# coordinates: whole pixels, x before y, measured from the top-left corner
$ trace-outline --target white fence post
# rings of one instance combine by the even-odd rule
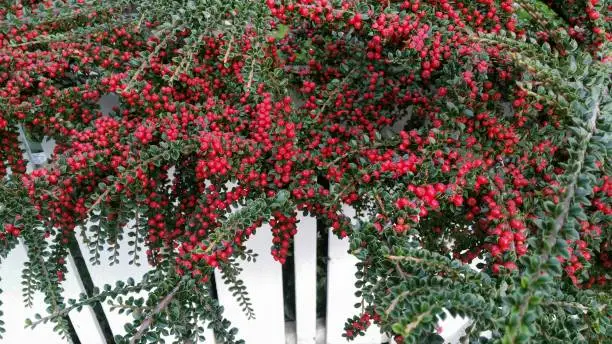
[[[245,340],[247,344],[285,344],[285,335],[283,297],[282,276],[281,265],[273,259],[270,250],[272,243],[272,235],[270,226],[266,224],[259,228],[247,242],[246,246],[258,254],[256,262],[238,261],[243,270],[239,277],[243,280],[252,303],[256,319],[249,320],[228,288],[229,286],[224,284],[219,271],[215,269],[215,276],[219,301],[224,308],[224,316],[231,321],[233,326],[239,329],[238,337]]]
[[[297,344],[316,344],[316,310],[317,306],[316,293],[317,251],[317,235],[316,218],[299,216],[298,231],[295,237],[294,246],[295,281],[296,315],[296,328]]]
[[[355,265],[358,261],[355,257],[348,252],[349,248],[349,243],[347,238],[340,240],[330,229],[329,234],[329,241],[327,281],[327,321],[326,328],[327,332],[326,341],[327,344],[343,344],[347,343],[346,338],[341,336],[344,332],[344,325],[347,319],[352,316],[358,314],[359,310],[353,306],[361,300],[354,295],[357,290],[355,286],[357,269]],[[364,336],[360,336],[350,343],[359,344],[377,344],[381,343],[381,335],[377,326],[372,325],[368,330]],[[356,216],[354,209],[346,206],[343,209],[345,215],[352,219]]]

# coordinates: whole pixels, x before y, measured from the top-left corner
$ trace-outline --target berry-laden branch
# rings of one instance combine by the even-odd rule
[[[576,136],[576,147],[571,147],[575,152],[568,167],[568,175],[564,176],[566,181],[564,188],[564,197],[553,210],[554,217],[547,219],[550,226],[543,239],[543,250],[539,259],[547,265],[551,255],[568,255],[558,243],[563,240],[561,234],[564,227],[573,225],[568,223],[572,218],[570,214],[570,209],[576,202],[575,198],[578,187],[578,179],[584,176],[584,168],[588,151],[591,146],[591,140],[597,129],[597,122],[601,111],[600,108],[602,100],[607,98],[609,85],[601,89],[597,87],[591,88],[588,97],[592,103],[591,108],[577,116],[577,122],[582,118],[586,118],[578,129],[572,131]],[[548,267],[548,271],[544,269],[535,271],[534,276],[527,276],[523,283],[523,289],[530,287],[518,307],[518,314],[516,327],[507,332],[503,340],[507,343],[517,343],[522,332],[522,326],[531,308],[540,304],[536,297],[537,285],[542,283],[541,276],[555,271]],[[581,304],[579,308],[583,313],[590,311]],[[609,80],[608,75],[603,78]]]
[[[220,270],[250,317],[256,311],[239,276],[238,258],[253,259],[245,243],[267,222],[272,230],[271,255],[282,265],[289,259],[301,215],[315,216],[320,229],[350,240],[350,252],[358,259],[356,279],[358,302],[354,316],[348,310],[344,336],[353,340],[374,323],[399,344],[442,341],[439,322],[447,313],[471,319],[464,341],[481,342],[480,333],[489,331],[489,341],[515,343],[604,342],[610,330],[608,305],[612,247],[610,240],[612,169],[609,158],[611,49],[606,1],[333,0],[251,1],[96,0],[68,1],[27,0],[0,3],[0,247],[0,255],[5,256],[22,240],[30,249],[23,273],[26,305],[38,291],[47,295],[48,313],[35,321],[58,321],[85,306],[108,299],[134,318],[126,327],[125,342],[154,343],[173,337],[178,342],[202,342],[204,324],[211,324],[217,338],[227,343],[239,343],[240,329],[233,329],[210,291],[216,268]],[[65,300],[62,295],[68,245],[78,229],[83,231],[93,261],[101,264],[100,251],[109,250],[113,269],[119,261],[120,239],[128,239],[130,262],[144,254],[151,270],[142,285],[108,287],[78,300]],[[19,134],[20,125],[33,143],[46,137],[56,142],[48,164],[29,171]],[[347,206],[355,210],[355,221],[342,212]],[[148,294],[140,299],[129,295],[138,289]]]
[[[578,179],[582,172],[585,164],[585,160],[587,156],[587,151],[590,145],[591,139],[595,132],[598,118],[600,114],[600,107],[601,99],[608,96],[608,91],[607,89],[600,91],[602,94],[592,94],[593,102],[591,113],[587,121],[584,126],[586,132],[580,139],[580,145],[576,159],[577,167],[570,177],[569,182],[566,188],[565,196],[561,204],[561,212],[554,218],[554,229],[546,239],[547,246],[553,247],[559,233],[565,224],[569,215],[571,204],[573,203],[576,190],[578,186]]]

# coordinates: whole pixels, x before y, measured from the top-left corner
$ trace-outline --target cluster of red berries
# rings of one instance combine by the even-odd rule
[[[272,228],[273,240],[273,247],[271,251],[273,258],[283,264],[284,264],[289,253],[291,239],[297,234],[297,218],[295,213],[289,216],[288,216],[278,211],[274,213],[272,218],[269,222]]]
[[[348,339],[353,339],[361,333],[365,332],[369,328],[372,323],[378,323],[380,320],[380,315],[372,311],[367,311],[359,315],[349,319],[345,325],[343,337],[345,337]]]
[[[0,232],[0,239],[4,239],[7,235],[12,235],[10,236],[18,237],[20,234],[22,230],[22,229],[14,225],[10,224],[5,224],[4,227],[4,232]]]

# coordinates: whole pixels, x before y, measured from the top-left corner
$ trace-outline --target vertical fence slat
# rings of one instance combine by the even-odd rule
[[[204,335],[205,337],[205,344],[216,344],[214,333],[212,329],[208,328],[209,323],[205,323],[207,324],[201,325],[205,327]]]
[[[360,312],[353,306],[361,300],[354,295],[357,290],[355,286],[356,279],[355,274],[357,271],[355,264],[359,261],[348,252],[349,248],[349,244],[348,239],[339,240],[330,230],[328,258],[327,308],[326,341],[327,344],[342,344],[346,343],[346,338],[342,337],[344,330],[344,326],[346,319]],[[377,326],[371,326],[364,336],[357,337],[352,343],[359,344],[377,344],[381,343],[381,335]],[[344,214],[352,219],[355,215],[354,209],[350,207],[343,207]]]
[[[295,273],[296,322],[297,344],[315,344],[316,340],[316,283],[317,255],[316,249],[317,243],[317,237],[316,218],[300,216],[300,221],[298,225],[298,232],[295,237],[294,251]]]
[[[447,343],[458,343],[461,336],[465,333],[465,329],[470,325],[470,319],[461,317],[460,316],[454,317],[449,313],[447,311],[447,316],[445,320],[439,321],[438,325],[440,329],[440,335],[444,338]]]
[[[69,314],[75,328],[76,332],[82,343],[103,344],[105,343],[99,324],[96,320],[93,310],[91,306],[86,306],[79,312],[73,311]],[[81,293],[85,294],[86,292],[84,287],[81,281],[78,277],[76,266],[73,259],[69,254],[68,259],[68,272],[66,276],[65,289],[64,295],[66,299],[78,299]]]
[[[0,343],[30,343],[63,344],[67,342],[53,331],[53,324],[49,323],[45,324],[41,324],[34,329],[24,327],[26,317],[34,320],[34,314],[38,313],[45,316],[47,304],[44,303],[43,296],[39,293],[35,294],[32,308],[26,308],[23,302],[21,280],[21,274],[24,266],[23,262],[27,260],[27,256],[24,246],[20,244],[9,253],[6,259],[2,259],[0,266],[0,275],[2,278],[0,281],[0,287],[3,291],[0,296],[3,303],[0,308],[4,313],[2,319],[5,323],[3,326],[6,330]]]
[[[108,266],[110,253],[105,250],[101,250],[100,265],[93,265],[89,260],[91,256],[89,249],[82,239],[81,235],[77,232],[76,237],[83,255],[86,265],[89,270],[94,285],[101,289],[104,284],[109,284],[114,286],[115,282],[119,280],[126,281],[130,276],[137,281],[150,269],[145,254],[141,252],[140,257],[140,266],[131,265],[127,263],[130,259],[129,253],[130,247],[127,243],[128,239],[127,234],[130,230],[131,223],[126,226],[124,232],[124,236],[120,243],[119,255],[120,263],[112,266]],[[110,307],[105,300],[101,304],[110,326],[114,335],[125,335],[124,325],[133,320],[132,315],[120,314],[116,311],[111,311]],[[147,293],[143,291],[137,294],[130,294],[136,297],[146,297]],[[86,226],[91,226],[91,223],[87,223]]]
[[[20,244],[16,249],[12,251],[8,258],[2,262],[2,265],[11,267],[11,272],[16,274],[8,278],[7,282],[11,288],[4,293],[13,294],[18,297],[3,298],[4,306],[9,305],[10,313],[5,311],[5,317],[10,314],[10,319],[5,323],[9,331],[7,342],[14,342],[10,339],[17,331],[16,342],[30,342],[27,338],[31,338],[32,342],[39,342],[54,343],[54,337],[58,337],[59,342],[63,342],[56,333],[47,334],[46,328],[52,329],[52,325],[40,325],[35,330],[25,329],[21,326],[10,326],[13,321],[23,322],[26,316],[16,315],[22,310],[27,313],[28,317],[32,317],[36,311],[43,316],[48,316],[44,310],[46,305],[43,301],[40,293],[35,293],[32,312],[27,311],[23,302],[21,288],[15,289],[15,286],[21,286],[23,266],[22,262],[27,259],[27,249],[24,244]],[[77,338],[73,339],[93,344],[104,343],[104,340],[92,310],[90,306],[85,306],[80,312],[72,311],[68,316]],[[67,266],[68,272],[62,285],[64,289],[63,296],[67,299],[78,299],[80,293],[85,292],[77,276],[76,269],[69,255],[70,264]],[[20,126],[20,140],[25,151],[23,156],[28,160],[27,169],[28,174],[37,167],[32,160],[34,156],[31,151],[25,139],[25,134]],[[54,140],[45,139],[42,143],[43,153],[38,153],[37,157],[45,157],[36,163],[43,164],[52,155],[55,144]],[[11,260],[11,256],[21,258],[16,262]],[[39,335],[42,340],[35,340]],[[7,279],[7,274],[2,275]]]
[[[281,265],[273,259],[270,253],[270,249],[272,242],[272,234],[269,226],[265,225],[260,228],[247,243],[246,246],[258,254],[257,262],[238,261],[243,270],[239,277],[243,280],[252,303],[256,318],[249,320],[244,313],[227,285],[223,282],[220,272],[216,269],[215,276],[219,301],[225,310],[223,315],[232,322],[232,326],[239,329],[238,337],[244,340],[248,343],[285,344],[285,338],[282,278]]]

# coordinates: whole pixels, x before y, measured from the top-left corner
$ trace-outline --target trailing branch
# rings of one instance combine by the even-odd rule
[[[130,344],[135,344],[146,332],[152,324],[155,316],[165,310],[181,287],[182,282],[179,282],[158,304],[153,310],[145,319],[141,324],[136,333],[130,341]]]
[[[570,181],[567,186],[566,194],[561,204],[561,211],[554,220],[554,230],[551,231],[546,239],[547,246],[552,248],[556,241],[559,233],[565,224],[569,215],[571,204],[573,203],[578,179],[582,172],[585,161],[587,150],[591,139],[596,130],[596,125],[600,112],[600,108],[599,108],[602,97],[607,96],[607,92],[604,91],[604,94],[600,94],[596,96],[593,107],[591,111],[591,115],[584,127],[586,130],[586,134],[582,139],[578,156],[576,172],[572,173]]]

